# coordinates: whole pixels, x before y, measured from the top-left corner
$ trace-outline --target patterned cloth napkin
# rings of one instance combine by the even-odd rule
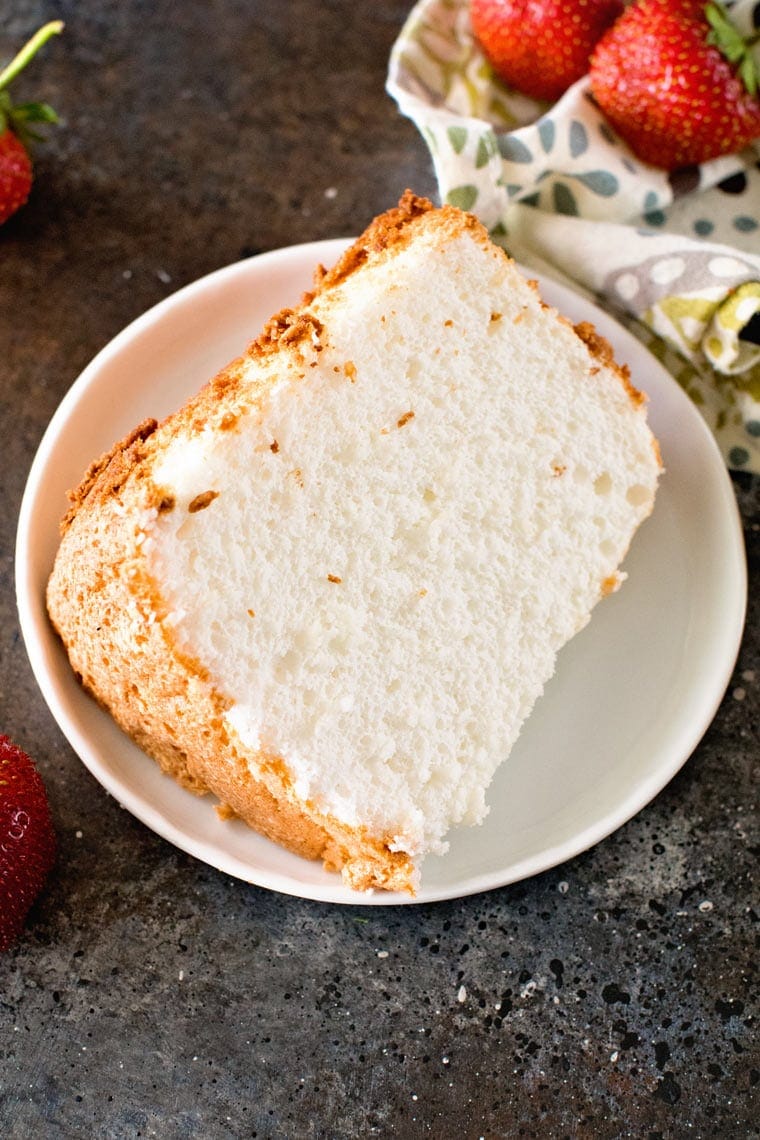
[[[472,35],[468,0],[421,0],[412,11],[390,55],[387,88],[403,113],[416,123],[429,147],[442,200],[476,213],[499,242],[522,264],[565,282],[601,304],[636,333],[671,372],[703,413],[730,468],[760,473],[760,142],[746,152],[668,174],[640,162],[609,126],[589,96],[588,80],[584,77],[553,105],[539,103],[510,91],[495,78]],[[760,20],[760,2],[739,0],[730,6],[735,23],[747,32]]]

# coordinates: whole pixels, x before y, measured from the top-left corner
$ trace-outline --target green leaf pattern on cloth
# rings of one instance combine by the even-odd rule
[[[760,147],[670,174],[641,163],[610,127],[590,97],[587,77],[579,81],[554,105],[538,103],[508,89],[496,79],[472,35],[468,0],[421,0],[412,11],[390,55],[387,87],[402,112],[417,124],[429,148],[442,200],[476,213],[497,239],[525,266],[553,275],[601,304],[637,334],[691,396],[715,434],[729,467],[760,473],[760,344],[760,234]],[[745,32],[752,30],[753,1],[739,0],[730,7],[734,22]]]

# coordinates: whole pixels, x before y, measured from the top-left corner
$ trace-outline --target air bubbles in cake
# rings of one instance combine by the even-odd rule
[[[652,493],[650,489],[641,484],[634,484],[626,491],[626,499],[633,507],[641,507],[648,503],[652,496]]]
[[[349,637],[343,633],[330,638],[327,646],[329,653],[338,656],[343,656],[348,653],[350,646]]]
[[[612,479],[609,473],[605,471],[596,478],[594,482],[594,490],[597,495],[602,496],[608,495],[612,489]]]
[[[411,382],[412,382],[419,378],[422,373],[422,363],[418,357],[413,357],[408,362],[405,369],[406,379]]]

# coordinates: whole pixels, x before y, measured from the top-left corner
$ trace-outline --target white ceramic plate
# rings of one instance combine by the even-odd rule
[[[741,530],[732,486],[714,441],[688,398],[638,341],[597,308],[561,286],[545,280],[542,294],[574,320],[591,320],[630,365],[635,381],[650,394],[650,417],[667,465],[654,513],[637,535],[626,563],[629,578],[620,592],[599,605],[589,626],[561,652],[556,674],[490,789],[491,812],[483,826],[454,833],[448,855],[426,860],[418,902],[456,897],[503,885],[555,866],[598,842],[632,817],[668,782],[690,755],[712,719],[729,680],[741,639],[746,601],[746,570]],[[91,772],[122,805],[169,842],[235,877],[287,893],[330,902],[381,904],[409,902],[406,896],[351,893],[336,876],[271,844],[239,822],[220,822],[210,798],[200,799],[180,789],[125,737],[79,686],[45,617],[44,590],[56,549],[66,489],[76,485],[88,463],[148,415],[161,419],[239,352],[274,311],[298,300],[318,262],[333,264],[346,242],[326,241],[273,252],[227,267],[177,292],[129,326],[98,355],[68,392],[44,436],[30,473],[19,521],[16,569],[21,626],[35,676],[59,726]]]

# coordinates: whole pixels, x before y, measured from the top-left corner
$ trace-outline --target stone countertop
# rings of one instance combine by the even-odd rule
[[[610,838],[571,862],[520,884],[456,901],[402,908],[337,907],[286,897],[240,883],[186,856],[146,829],[99,787],[63,739],[35,686],[19,632],[14,600],[13,545],[20,498],[33,454],[52,413],[83,367],[128,321],[187,282],[257,251],[357,232],[406,188],[436,194],[427,148],[384,91],[386,58],[411,4],[357,0],[192,0],[188,2],[17,0],[0,23],[0,56],[7,58],[40,23],[61,14],[68,26],[31,67],[18,92],[50,101],[64,120],[38,152],[36,185],[28,206],[0,230],[0,390],[5,456],[0,472],[0,728],[33,754],[48,786],[59,842],[58,863],[19,943],[0,959],[0,1135],[7,1137],[540,1137],[742,1137],[755,1135],[760,1059],[753,1030],[756,825],[752,779],[758,759],[760,480],[735,479],[751,565],[746,637],[729,688],[710,729],[686,766],[653,803]]]

